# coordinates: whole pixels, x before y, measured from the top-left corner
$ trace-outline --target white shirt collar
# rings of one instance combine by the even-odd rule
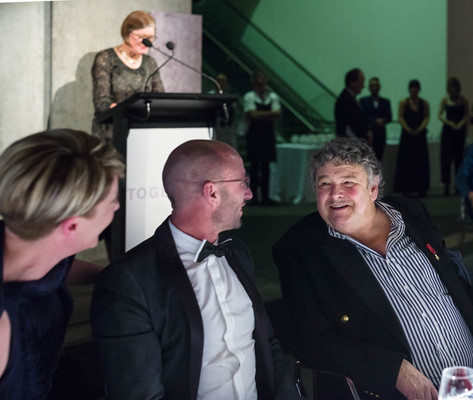
[[[193,237],[185,233],[176,227],[172,222],[169,217],[168,223],[169,221],[169,226],[177,248],[178,248],[179,252],[184,251],[195,255],[194,262],[195,262],[202,248],[205,244],[206,240],[200,240]]]
[[[194,255],[193,262],[197,262],[197,259],[202,249],[207,241],[206,239],[200,240],[193,237],[185,233],[176,227],[169,217],[169,226],[177,248],[180,254],[183,252],[190,253]],[[214,243],[218,243],[218,240]]]

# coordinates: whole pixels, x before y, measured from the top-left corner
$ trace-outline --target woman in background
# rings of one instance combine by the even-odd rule
[[[144,38],[154,42],[156,31],[155,19],[149,13],[142,11],[134,11],[126,17],[122,24],[121,31],[123,42],[118,46],[101,51],[96,55],[92,69],[94,106],[96,115],[112,108],[136,93],[145,91],[156,92],[165,92],[159,73],[155,73],[148,83],[147,81],[151,74],[157,70],[156,60],[147,55],[149,48],[142,43]],[[93,134],[109,139],[113,136],[112,124],[98,124],[94,117],[92,130]]]
[[[428,148],[427,145],[427,125],[429,121],[429,105],[427,101],[420,98],[419,93],[421,89],[419,80],[410,80],[409,87],[410,96],[400,102],[399,106],[398,117],[403,129],[398,152],[394,186],[395,191],[401,192],[407,197],[424,197],[429,188],[430,181]]]
[[[468,101],[461,94],[461,87],[458,79],[451,77],[447,83],[447,89],[448,95],[442,99],[438,113],[438,117],[444,124],[442,129],[440,155],[442,181],[445,185],[444,190],[444,195],[448,196],[450,192],[451,163],[454,162],[455,174],[456,174],[462,162],[467,128],[468,124]]]

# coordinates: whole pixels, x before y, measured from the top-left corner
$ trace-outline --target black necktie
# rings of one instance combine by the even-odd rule
[[[211,254],[213,254],[217,257],[222,257],[230,247],[232,239],[230,238],[217,245],[213,245],[213,244],[207,241],[206,242],[200,252],[197,258],[197,262],[201,262]]]

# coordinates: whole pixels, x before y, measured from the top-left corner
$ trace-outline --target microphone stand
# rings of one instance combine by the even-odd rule
[[[168,58],[158,69],[162,68],[166,63],[172,59],[178,63],[195,72],[208,79],[214,83],[218,90],[218,94],[223,94],[223,90],[217,80],[205,73],[174,57],[174,43],[170,41],[166,43],[166,48],[172,51],[172,55],[167,54],[158,48],[154,46],[150,40],[145,38],[141,41],[145,46],[150,47],[154,49],[160,53],[168,57]],[[229,121],[229,113],[227,103],[222,104],[224,114],[224,118],[221,120],[225,123]]]
[[[145,93],[149,92],[148,91],[148,84],[150,80],[155,74],[159,72],[159,70],[163,68],[170,60],[174,58],[174,53],[173,48],[169,49],[172,51],[171,55],[170,55],[163,53],[165,52],[159,51],[164,54],[168,57],[166,61],[157,68],[154,72],[150,74],[145,83]],[[143,39],[143,43],[146,40],[148,39]]]

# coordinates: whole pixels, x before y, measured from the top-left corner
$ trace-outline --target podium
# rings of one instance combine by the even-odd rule
[[[109,123],[113,125],[113,144],[123,157],[126,165],[125,185],[120,185],[119,195],[120,207],[116,212],[111,227],[111,260],[115,259],[153,234],[155,230],[171,212],[171,206],[162,186],[162,170],[169,153],[183,142],[193,139],[212,139],[214,126],[222,115],[224,104],[230,105],[238,99],[237,95],[225,94],[163,93],[137,93],[113,108],[97,116],[97,121],[101,123]]]

